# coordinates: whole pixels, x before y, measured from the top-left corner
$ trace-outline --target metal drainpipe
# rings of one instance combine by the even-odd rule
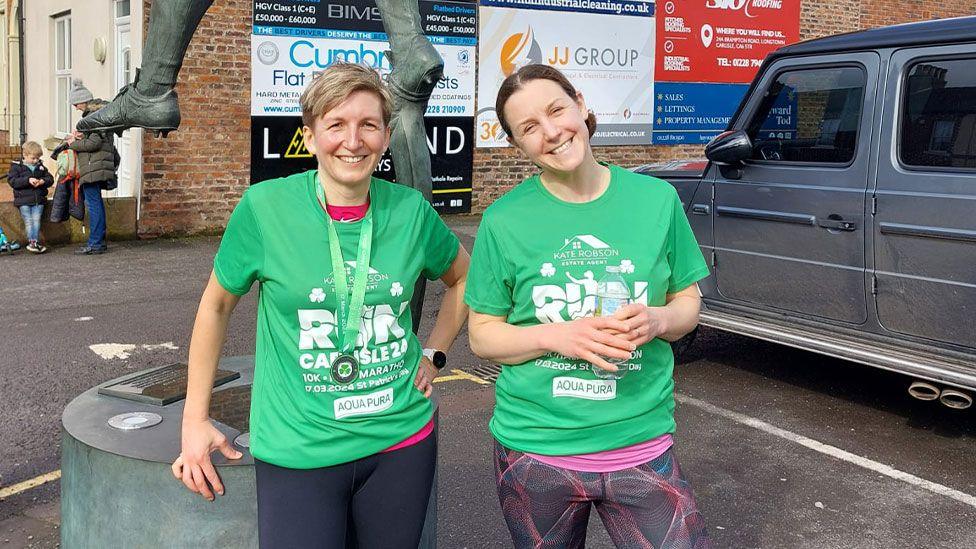
[[[27,0],[20,0],[18,4],[18,14],[17,12],[19,40],[18,44],[19,48],[19,74],[20,78],[19,87],[19,98],[20,104],[19,109],[21,144],[25,143],[27,139],[26,124],[26,96],[25,89],[26,85],[25,54],[25,27],[24,4]]]

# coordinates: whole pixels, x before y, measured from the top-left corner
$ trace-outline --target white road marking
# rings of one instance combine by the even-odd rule
[[[109,343],[89,345],[90,350],[105,360],[111,360],[115,359],[124,360],[128,359],[132,352],[140,348],[146,350],[158,350],[162,349],[169,350],[178,350],[179,346],[175,346],[173,342],[167,342],[158,344],[141,344],[143,345],[130,344]]]
[[[93,317],[89,316],[85,316],[73,319],[73,320],[77,322],[88,321],[93,320]]]
[[[130,344],[117,344],[108,343],[104,344],[98,344],[90,345],[89,348],[97,355],[106,360],[119,359],[124,360],[130,357],[131,352],[136,349],[136,345]]]
[[[160,349],[173,350],[177,350],[180,348],[172,342],[167,342],[158,344],[150,345],[142,345],[141,347],[146,350],[156,350]]]
[[[909,484],[972,506],[976,508],[976,496],[971,495],[899,470],[884,464],[851,453],[841,449],[777,427],[755,418],[716,406],[682,394],[676,394],[675,398],[680,403],[697,407],[709,412],[795,443],[816,451]]]

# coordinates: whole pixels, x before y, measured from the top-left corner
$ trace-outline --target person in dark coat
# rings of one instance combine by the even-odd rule
[[[119,158],[111,135],[100,132],[92,132],[86,137],[78,131],[67,137],[66,141],[70,149],[77,152],[80,178],[89,220],[89,238],[87,244],[75,253],[86,255],[100,254],[108,251],[105,243],[106,227],[106,219],[104,203],[102,199],[102,191],[115,189],[118,185],[116,172]],[[102,100],[96,100],[80,79],[74,79],[68,100],[80,111],[84,117],[98,110],[107,103]]]
[[[47,195],[47,190],[54,182],[52,175],[39,160],[43,151],[39,144],[29,140],[22,147],[22,160],[13,162],[8,173],[8,182],[13,190],[15,206],[19,209],[25,225],[25,231],[28,239],[27,250],[33,253],[44,253],[47,249],[39,240],[41,219]]]

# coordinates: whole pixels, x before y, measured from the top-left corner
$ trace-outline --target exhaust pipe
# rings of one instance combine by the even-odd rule
[[[938,387],[928,382],[922,381],[914,381],[908,389],[908,393],[913,397],[919,400],[928,401],[939,399],[941,393]]]
[[[939,399],[942,404],[952,409],[961,410],[969,408],[972,405],[973,401],[972,397],[966,393],[956,389],[947,388],[941,391]]]

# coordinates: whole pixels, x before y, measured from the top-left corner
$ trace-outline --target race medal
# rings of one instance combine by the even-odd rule
[[[320,183],[316,182],[317,197],[325,213],[325,218],[328,229],[331,260],[333,268],[333,281],[338,302],[337,320],[345,327],[340,331],[340,353],[331,366],[331,377],[338,384],[346,385],[359,378],[360,364],[353,354],[358,336],[364,306],[371,251],[373,229],[371,208],[367,211],[362,221],[356,264],[353,272],[351,289],[348,282],[337,231],[333,222],[327,211],[324,192]]]
[[[360,367],[358,361],[351,355],[345,354],[341,354],[332,362],[331,375],[335,382],[343,385],[353,382],[358,376]]]

